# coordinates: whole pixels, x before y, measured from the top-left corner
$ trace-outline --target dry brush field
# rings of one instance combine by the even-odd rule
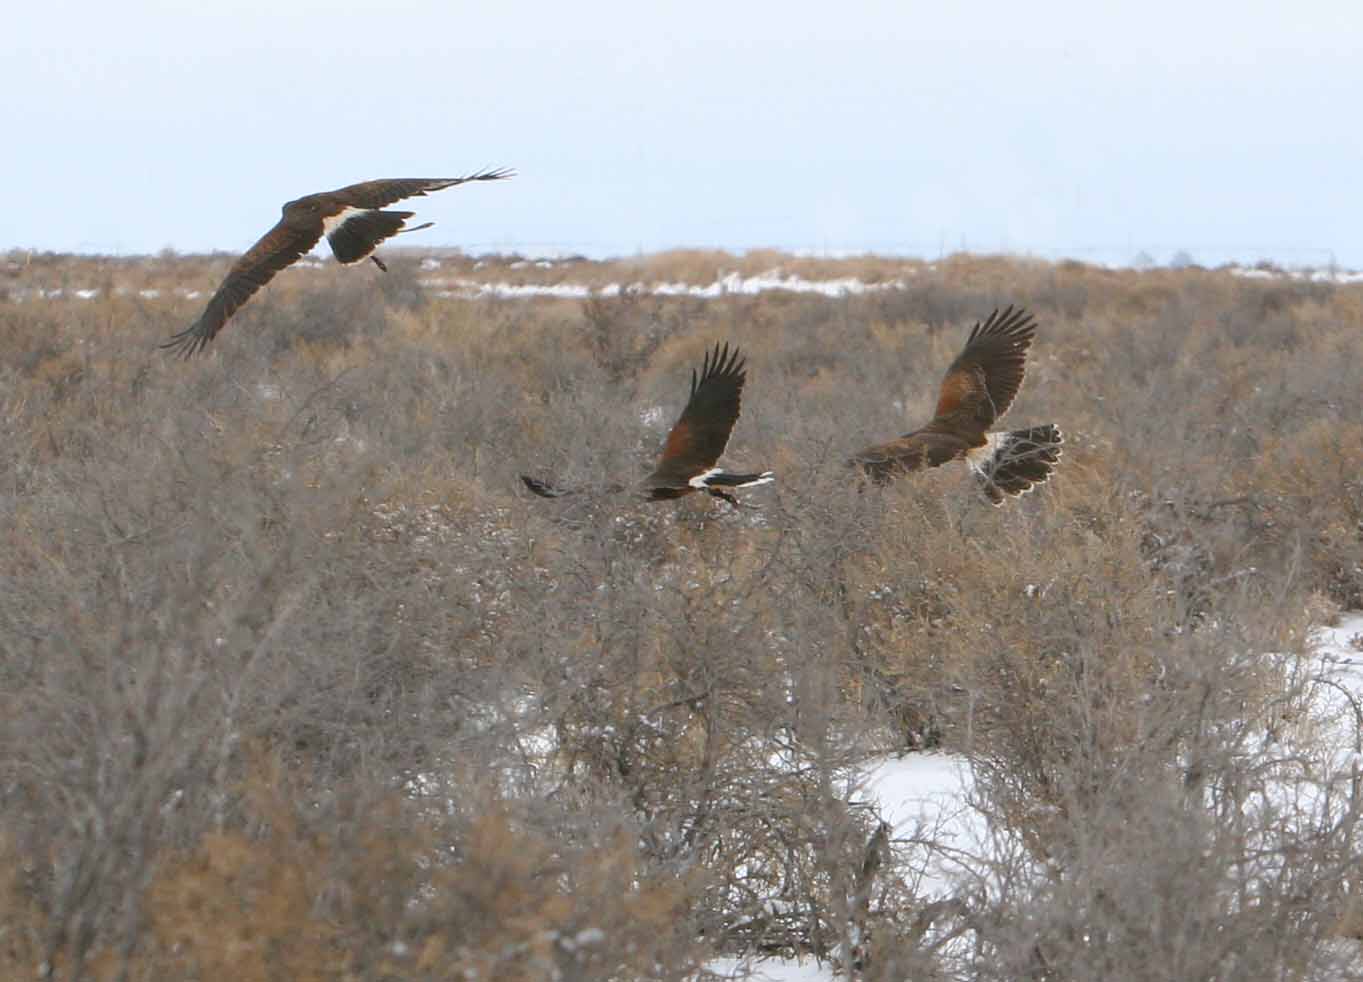
[[[394,253],[386,276],[369,267],[290,269],[239,312],[203,357],[177,362],[155,348],[194,319],[231,258],[9,256],[0,278],[0,976],[75,979],[689,979],[721,951],[814,952],[867,979],[1311,979],[1363,925],[1358,786],[1310,752],[1314,717],[1308,631],[1363,602],[1363,287],[1196,270],[1136,272],[960,255],[937,263],[702,253],[538,264]],[[842,464],[848,453],[927,420],[941,375],[974,321],[1011,302],[1035,311],[1041,326],[1009,425],[1058,422],[1068,439],[1056,478],[1034,494],[992,509],[957,468],[864,490]],[[743,412],[724,460],[737,469],[774,469],[778,483],[741,492],[745,511],[698,495],[672,505],[618,497],[533,499],[516,475],[546,473],[569,483],[643,475],[707,346],[727,339],[749,357]],[[868,755],[939,748],[969,757],[995,841],[950,898],[925,896],[899,843],[876,835],[879,816],[848,789]],[[846,296],[791,293],[491,298],[440,295],[450,279],[532,284],[708,283],[774,269],[809,280],[851,277],[883,288]],[[1313,799],[1283,807],[1284,771],[1310,775]]]

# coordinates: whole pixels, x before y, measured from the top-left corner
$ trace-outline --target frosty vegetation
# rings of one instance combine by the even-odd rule
[[[1309,630],[1363,603],[1363,285],[961,257],[936,264],[685,253],[612,264],[445,260],[439,271],[398,254],[388,274],[330,266],[286,271],[232,320],[207,356],[180,363],[155,348],[194,317],[229,258],[8,256],[0,282],[0,977],[104,979],[694,980],[717,955],[805,953],[863,980],[1343,979],[1361,977],[1353,940],[1363,935],[1357,748],[1337,747],[1341,703],[1308,653]],[[982,501],[962,467],[862,490],[842,463],[850,450],[903,433],[929,416],[940,377],[974,321],[1011,302],[1036,312],[1040,327],[1010,424],[1056,421],[1066,432],[1065,458],[1048,486],[997,509]],[[672,505],[608,496],[549,502],[527,495],[516,474],[543,471],[570,483],[646,471],[705,348],[728,339],[750,360],[744,407],[725,462],[773,468],[778,483],[742,492],[748,511],[697,496]],[[868,757],[944,749],[971,761],[982,841],[964,844],[929,827],[891,834],[857,782]],[[893,285],[841,296],[778,291],[700,296],[621,289],[584,298],[443,297],[423,279],[704,283],[771,275]],[[920,877],[924,849],[953,860],[951,882]]]

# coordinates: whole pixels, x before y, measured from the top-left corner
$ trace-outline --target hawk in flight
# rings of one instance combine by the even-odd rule
[[[1008,410],[1024,379],[1026,354],[1034,339],[1035,321],[1030,314],[1010,306],[974,326],[961,353],[950,366],[942,383],[934,418],[924,426],[890,442],[865,448],[850,458],[849,465],[861,468],[874,482],[885,483],[900,475],[962,459],[969,465],[992,504],[1002,504],[1005,495],[1022,495],[1048,479],[1060,458],[1063,433],[1054,423],[1009,431],[990,431],[990,427]]]
[[[279,272],[309,252],[325,234],[334,257],[343,264],[355,263],[368,256],[384,272],[387,266],[372,252],[379,243],[397,234],[430,227],[433,223],[404,227],[414,211],[381,210],[398,201],[474,181],[500,180],[515,175],[510,169],[482,171],[465,177],[438,179],[383,179],[354,184],[337,190],[308,195],[283,204],[281,220],[237,260],[197,321],[162,345],[187,358],[206,347],[236,310]]]
[[[737,474],[727,473],[717,466],[740,412],[741,393],[745,382],[745,363],[736,347],[731,352],[727,343],[706,353],[699,375],[692,369],[690,397],[680,417],[669,433],[655,470],[636,487],[638,491],[651,501],[675,499],[702,490],[739,508],[739,500],[724,488],[739,488],[771,482],[774,478],[772,472]],[[530,491],[544,498],[559,497],[576,492],[559,488],[539,479],[523,475],[521,479]],[[612,492],[627,490],[624,485],[612,485],[605,490]]]

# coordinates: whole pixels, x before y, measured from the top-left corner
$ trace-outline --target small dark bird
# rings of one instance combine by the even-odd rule
[[[1048,479],[1061,456],[1062,432],[1054,423],[1011,431],[989,432],[989,427],[1008,410],[1024,379],[1026,354],[1034,338],[1035,322],[1030,314],[1010,306],[1002,311],[996,309],[985,322],[975,325],[961,354],[952,362],[942,383],[935,415],[928,424],[893,441],[863,449],[849,460],[849,465],[860,468],[876,483],[885,483],[900,475],[963,458],[973,471],[990,501],[1001,505],[1005,495],[1022,495]]]
[[[739,500],[723,488],[739,488],[771,482],[774,478],[773,472],[729,474],[717,466],[740,412],[741,393],[745,382],[745,363],[738,350],[716,344],[713,350],[706,353],[699,376],[692,370],[690,397],[680,417],[669,433],[655,470],[635,488],[650,501],[671,500],[702,490],[739,508]],[[542,497],[551,498],[577,493],[522,474],[521,479],[530,491]],[[610,485],[605,491],[616,492],[627,490],[626,485]]]
[[[433,223],[404,227],[415,212],[380,210],[397,201],[475,181],[501,180],[515,175],[513,170],[499,169],[448,179],[384,179],[359,183],[328,192],[308,195],[284,204],[280,221],[237,260],[197,321],[162,346],[188,358],[204,348],[222,328],[231,315],[280,271],[310,251],[325,234],[335,259],[346,265],[369,257],[382,271],[388,268],[372,251],[378,244],[394,235],[430,227]]]

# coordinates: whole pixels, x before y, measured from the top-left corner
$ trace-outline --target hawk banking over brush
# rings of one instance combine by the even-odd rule
[[[963,458],[972,469],[987,496],[996,506],[1008,495],[1022,495],[1048,479],[1060,458],[1063,433],[1053,423],[1018,430],[990,432],[990,427],[1008,410],[1024,379],[1026,354],[1034,338],[1035,320],[1024,311],[1010,306],[1002,311],[995,310],[983,324],[976,323],[961,354],[951,364],[942,383],[934,418],[926,425],[890,442],[863,449],[848,461],[878,483],[885,483],[897,476]]]
[[[774,478],[771,472],[736,474],[727,473],[717,466],[740,412],[741,393],[746,379],[744,361],[736,348],[731,352],[727,344],[721,349],[717,343],[714,350],[706,353],[699,377],[693,369],[688,403],[667,438],[655,470],[637,486],[638,491],[652,501],[676,499],[700,490],[739,506],[738,498],[722,488],[738,488],[771,482]],[[523,474],[521,479],[532,492],[542,497],[553,498],[575,493]],[[624,485],[612,485],[605,489],[611,492],[627,490]]]
[[[372,252],[379,243],[396,234],[430,227],[431,222],[409,228],[404,224],[415,212],[380,210],[398,201],[474,181],[498,180],[514,176],[511,170],[493,170],[450,179],[383,179],[355,184],[332,191],[308,195],[282,205],[282,218],[236,262],[198,320],[163,346],[188,357],[203,349],[222,328],[230,316],[277,273],[309,252],[325,234],[336,260],[348,264],[370,257],[382,271],[387,268]]]

